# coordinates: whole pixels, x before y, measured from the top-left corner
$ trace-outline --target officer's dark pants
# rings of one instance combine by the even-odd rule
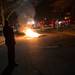
[[[8,64],[11,64],[9,65],[14,64],[15,64],[15,45],[7,45],[8,51]]]

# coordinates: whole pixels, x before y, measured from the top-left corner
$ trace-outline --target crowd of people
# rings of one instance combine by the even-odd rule
[[[54,19],[50,20],[39,20],[37,23],[36,27],[42,29],[47,28],[45,27],[49,27],[53,29],[57,29],[59,31],[63,30],[63,29],[68,27],[70,24],[70,19],[62,20],[57,19]]]

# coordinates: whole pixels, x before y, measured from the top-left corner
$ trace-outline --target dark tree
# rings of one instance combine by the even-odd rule
[[[44,18],[45,17],[49,17],[51,13],[52,7],[51,5],[52,1],[50,0],[43,0],[36,6],[35,11],[36,9],[36,14],[35,18],[38,19]]]
[[[73,17],[75,16],[74,12],[75,14],[75,0],[41,0],[41,2],[35,7],[36,13],[36,14],[35,18],[38,19],[45,17],[50,17],[54,18],[57,17],[61,17],[59,16],[63,17],[67,15],[68,12],[70,16]]]

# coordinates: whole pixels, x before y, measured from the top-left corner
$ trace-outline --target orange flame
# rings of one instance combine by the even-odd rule
[[[23,32],[25,33],[27,37],[32,37],[30,38],[39,37],[41,35],[39,34],[38,33],[33,31],[32,29],[28,28]]]

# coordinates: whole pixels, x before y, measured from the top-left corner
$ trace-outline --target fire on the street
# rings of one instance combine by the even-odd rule
[[[36,32],[29,28],[27,28],[24,32],[26,36],[32,38],[39,37],[40,35],[40,34]]]

